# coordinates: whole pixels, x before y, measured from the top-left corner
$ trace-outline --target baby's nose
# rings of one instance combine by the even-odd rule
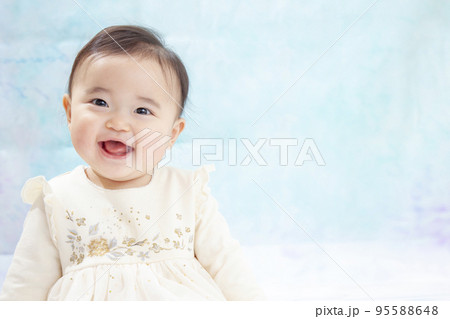
[[[120,114],[116,114],[118,115],[113,116],[107,120],[106,124],[105,124],[107,128],[112,129],[118,131],[126,131],[126,132],[130,130],[130,125],[128,121],[122,116]]]

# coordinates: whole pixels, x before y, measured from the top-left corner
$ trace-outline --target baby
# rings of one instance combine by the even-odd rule
[[[237,240],[231,237],[226,221],[218,211],[218,206],[208,187],[209,172],[215,168],[208,164],[193,172],[167,166],[157,168],[167,149],[173,145],[185,126],[185,120],[181,117],[188,92],[188,76],[184,66],[177,55],[162,44],[160,38],[150,30],[135,26],[112,26],[101,31],[83,47],[75,59],[63,103],[74,149],[89,166],[80,165],[71,171],[48,180],[41,176],[28,179],[22,190],[22,199],[32,206],[25,219],[23,232],[18,243],[0,295],[0,300],[261,300],[265,297],[254,276]]]

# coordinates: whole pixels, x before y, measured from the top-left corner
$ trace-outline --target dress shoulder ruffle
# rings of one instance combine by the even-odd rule
[[[53,214],[53,210],[55,198],[51,187],[49,183],[44,176],[37,176],[27,180],[24,185],[21,191],[21,197],[24,203],[33,205],[40,199],[42,199],[44,205],[45,213],[49,227],[51,231],[51,237],[53,242],[57,247],[56,229]]]
[[[24,185],[21,191],[21,197],[24,202],[28,204],[32,204],[43,194],[47,194],[51,192],[50,186],[46,180],[44,176],[37,176],[27,180]]]
[[[211,192],[208,183],[210,178],[209,173],[215,171],[215,164],[207,164],[209,165],[204,165],[195,171],[194,172],[194,182],[199,184],[199,191],[197,195],[196,202],[197,203],[196,208],[196,212],[198,213],[202,211],[202,207],[209,197]]]

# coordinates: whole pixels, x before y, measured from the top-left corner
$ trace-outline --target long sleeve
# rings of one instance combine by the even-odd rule
[[[12,262],[7,273],[0,296],[0,300],[47,300],[47,296],[52,285],[61,277],[62,273],[59,257],[59,253],[51,236],[45,209],[45,205],[41,185],[40,189],[35,187],[31,191],[31,195],[35,200],[25,219],[23,227],[23,231],[15,250]],[[40,180],[35,178],[34,183],[29,183],[29,186],[35,186]]]
[[[197,209],[197,215],[195,235],[195,254],[200,263],[209,273],[222,291],[227,300],[266,300],[264,292],[257,283],[256,278],[248,262],[245,257],[238,241],[231,236],[228,225],[225,219],[218,210],[218,205],[216,200],[211,194],[210,189],[207,184],[209,175],[205,169],[214,170],[213,166],[206,166],[199,170],[201,181],[201,192]]]

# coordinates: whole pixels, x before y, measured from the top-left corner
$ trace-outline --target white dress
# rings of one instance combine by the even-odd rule
[[[110,190],[96,185],[86,177],[85,166],[81,165],[73,170],[47,181],[42,175],[29,179],[22,189],[22,199],[32,206],[25,219],[23,232],[18,243],[0,295],[0,300],[264,300],[265,296],[242,252],[239,242],[231,237],[227,223],[219,212],[216,200],[212,197],[208,186],[209,172],[215,169],[213,165],[206,165],[195,171],[184,170],[171,167],[163,167],[155,170],[152,180],[146,186],[126,189]]]

